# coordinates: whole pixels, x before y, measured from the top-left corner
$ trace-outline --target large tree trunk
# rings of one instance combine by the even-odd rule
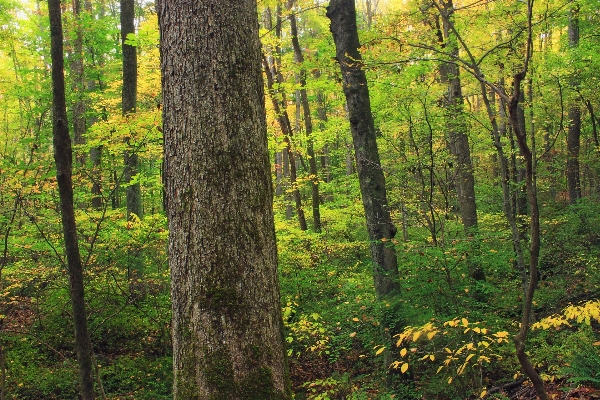
[[[312,118],[308,98],[306,87],[306,69],[302,66],[304,59],[298,38],[297,21],[294,13],[290,13],[290,18],[292,42],[295,62],[301,66],[298,76],[300,85],[300,99],[303,111],[305,129],[305,133],[307,138],[307,152],[309,164],[309,168],[311,187],[311,191],[313,222],[313,229],[316,233],[321,231],[320,203],[319,188],[319,179],[317,165],[317,161],[315,156],[313,140],[313,129]],[[292,0],[288,7],[291,8],[294,0]]]
[[[65,243],[71,302],[74,322],[76,350],[78,360],[81,389],[80,393],[83,400],[94,399],[93,366],[93,350],[88,331],[85,305],[83,275],[83,269],[79,250],[73,201],[72,174],[72,148],[69,133],[66,109],[64,72],[63,39],[60,0],[48,0],[48,6],[50,21],[53,94],[53,141],[63,229]]]
[[[582,197],[580,178],[579,158],[580,146],[581,124],[581,110],[579,104],[573,104],[569,110],[568,116],[570,121],[567,138],[567,149],[568,155],[566,169],[567,184],[569,196],[569,200],[571,204],[575,203]],[[576,48],[579,43],[579,23],[578,17],[579,9],[576,7],[571,10],[568,28],[569,47]],[[576,88],[579,83],[576,77],[572,77],[570,84],[572,88]]]
[[[254,0],[200,2],[192,0],[158,0],[157,5],[161,38],[161,63],[164,102],[163,115],[165,154],[165,184],[168,197],[169,241],[169,262],[172,280],[174,387],[174,399],[291,399],[291,393],[285,358],[277,268],[277,257],[272,206],[272,187],[267,143],[263,85],[260,66],[261,60],[256,4]]]
[[[120,0],[121,11],[120,15],[123,65],[122,111],[125,116],[136,111],[137,93],[137,56],[136,47],[125,43],[128,34],[135,33],[135,27],[134,23],[135,19],[135,0]],[[129,218],[131,214],[135,214],[138,218],[142,218],[142,205],[141,188],[139,182],[129,185],[126,189],[126,195],[127,217]],[[139,158],[137,152],[138,148],[133,148],[132,151],[126,151],[124,157],[125,166],[124,177],[125,184],[129,184],[134,176],[139,172]]]

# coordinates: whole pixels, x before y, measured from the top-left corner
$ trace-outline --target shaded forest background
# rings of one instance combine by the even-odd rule
[[[500,385],[524,382],[511,338],[518,331],[529,274],[531,209],[525,186],[525,158],[508,115],[513,78],[529,59],[517,116],[532,153],[540,216],[541,245],[528,354],[550,391],[581,393],[600,388],[600,168],[598,128],[600,11],[594,1],[536,1],[529,20],[527,3],[507,0],[452,2],[362,0],[357,2],[362,54],[395,236],[386,245],[396,248],[401,294],[381,302],[375,294],[369,243],[340,74],[324,2],[264,0],[259,2],[269,140],[272,160],[282,305],[295,398],[321,399],[458,398],[499,396]],[[157,19],[153,4],[138,3],[135,12],[135,33],[125,40],[137,53],[137,98],[133,106],[123,105],[121,14],[118,1],[77,1],[63,5],[68,106],[75,151],[74,187],[79,238],[84,262],[88,320],[100,380],[107,398],[170,399],[172,378],[167,230],[162,175],[161,94]],[[0,260],[0,397],[8,399],[68,399],[77,397],[77,368],[52,147],[49,34],[46,3],[0,1],[0,62],[4,73],[0,83]],[[383,343],[382,324],[395,335],[391,343]],[[532,389],[515,385],[523,397]],[[383,360],[392,361],[389,374]]]

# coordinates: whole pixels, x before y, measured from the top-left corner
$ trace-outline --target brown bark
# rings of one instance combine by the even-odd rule
[[[169,264],[171,269],[173,316],[174,399],[292,399],[285,357],[277,269],[277,256],[272,207],[272,187],[267,144],[266,125],[256,2],[252,0],[199,2],[192,0],[159,0],[157,6],[161,39],[161,63],[164,102],[163,117],[165,152],[165,186],[168,198],[167,212],[169,223]]]
[[[88,400],[94,398],[93,366],[92,362],[93,352],[87,325],[84,293],[83,270],[78,243],[73,201],[72,174],[72,154],[71,139],[69,133],[66,109],[64,71],[63,41],[60,0],[48,0],[51,36],[51,47],[53,94],[53,133],[54,155],[56,166],[64,240],[66,251],[68,278],[75,332],[76,351],[79,365],[80,389],[81,399]]]

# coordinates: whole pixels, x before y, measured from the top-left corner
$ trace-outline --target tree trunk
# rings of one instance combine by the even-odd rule
[[[71,85],[75,95],[74,102],[72,107],[73,111],[73,140],[75,145],[80,145],[85,143],[84,135],[86,131],[86,117],[85,119],[86,106],[84,97],[85,89],[84,63],[83,48],[83,28],[81,18],[81,2],[78,0],[73,0],[73,14],[75,27],[74,31],[73,46],[73,54],[71,54],[71,63],[72,81]],[[77,164],[82,165],[85,163],[85,158],[82,156],[76,158]]]
[[[137,58],[136,47],[125,43],[128,34],[135,33],[135,0],[120,0],[121,11],[120,16],[123,63],[122,112],[124,116],[136,112],[137,92]],[[126,151],[124,157],[125,168],[124,175],[124,182],[128,185],[126,189],[126,196],[127,216],[128,220],[131,214],[135,214],[138,218],[142,218],[142,200],[140,183],[129,184],[133,177],[139,173],[139,158],[137,154],[138,149],[134,147],[132,151]],[[126,137],[126,142],[130,139]]]
[[[457,196],[459,204],[462,223],[466,231],[471,235],[477,224],[477,213],[473,169],[467,132],[467,124],[463,113],[464,103],[459,68],[457,64],[447,63],[442,66],[441,71],[442,80],[447,82],[447,92],[445,105],[446,111],[446,124],[448,131],[449,146],[450,152],[456,161]],[[452,55],[458,56],[458,47],[455,40],[450,39],[451,34],[449,22],[453,8],[452,0],[447,0],[442,11],[446,13],[442,21],[445,46]]]
[[[580,146],[581,124],[581,110],[579,104],[572,104],[569,110],[568,117],[570,122],[568,130],[567,141],[567,154],[566,177],[570,203],[574,204],[582,197],[580,178],[579,158]],[[571,10],[568,28],[569,47],[576,48],[579,43],[579,21],[578,17],[579,11],[577,6]],[[578,79],[574,76],[569,84],[575,91],[579,84]],[[573,71],[574,75],[577,72]]]
[[[290,181],[292,189],[292,193],[296,208],[300,230],[307,230],[307,225],[301,201],[301,196],[297,184],[297,174],[295,154],[293,150],[291,139],[293,134],[291,125],[287,111],[282,107],[276,97],[274,86],[274,77],[278,77],[279,75],[274,66],[269,64],[265,57],[263,57],[263,64],[267,81],[268,92],[283,135],[286,146]]]
[[[249,400],[292,399],[286,362],[279,294],[276,247],[272,206],[273,193],[267,145],[266,125],[256,2],[252,0],[199,2],[192,0],[158,0],[157,5],[161,38],[161,67],[163,79],[163,115],[165,154],[165,184],[168,197],[169,243],[169,261],[172,283],[173,324],[174,399],[245,399]]]
[[[79,366],[79,373],[81,388],[80,394],[83,400],[94,399],[93,365],[92,363],[93,351],[88,331],[85,305],[83,275],[83,269],[79,250],[73,201],[72,174],[72,148],[69,133],[66,109],[64,71],[63,41],[60,0],[48,0],[51,35],[51,49],[53,93],[53,133],[54,155],[56,166],[64,240],[65,243],[70,294],[74,323],[76,350]]]
[[[305,129],[305,133],[307,138],[307,152],[309,164],[309,169],[311,185],[311,191],[313,218],[313,228],[314,232],[321,232],[320,202],[319,189],[319,180],[316,157],[315,156],[313,141],[313,127],[312,120],[306,87],[306,69],[302,66],[304,59],[298,38],[297,21],[294,13],[290,13],[290,18],[292,42],[295,62],[301,66],[298,76],[300,85],[300,99],[303,111]],[[291,9],[292,4],[287,7]]]
[[[353,0],[332,0],[327,8],[327,16],[331,21],[331,29],[336,47],[336,58],[339,63],[343,78],[343,88],[346,99],[351,130],[353,139],[358,175],[371,247],[375,287],[378,297],[382,299],[397,295],[400,290],[396,252],[390,241],[395,235],[396,229],[391,220],[387,202],[385,179],[381,165],[376,140],[376,134],[371,109],[366,76],[362,68],[362,59],[358,50],[360,46],[357,29],[355,4]]]

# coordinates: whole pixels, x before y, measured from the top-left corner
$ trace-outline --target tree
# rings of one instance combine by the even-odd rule
[[[283,342],[275,236],[272,208],[272,189],[266,133],[266,123],[256,2],[252,0],[199,2],[190,0],[161,1],[157,3],[161,39],[161,67],[163,78],[163,117],[165,169],[165,189],[168,197],[167,212],[169,223],[169,261],[172,283],[174,386],[174,399],[290,399],[291,395]]]
[[[48,0],[51,36],[52,83],[53,101],[53,139],[57,181],[59,190],[61,214],[69,280],[69,285],[75,332],[76,351],[79,364],[79,372],[81,387],[81,396],[83,400],[94,399],[93,368],[93,350],[88,330],[85,305],[82,263],[79,250],[73,200],[72,173],[72,148],[69,133],[66,109],[64,73],[63,41],[60,0]]]
[[[327,16],[331,21],[331,29],[336,47],[336,59],[340,66],[355,154],[358,176],[370,243],[374,284],[377,297],[381,300],[391,300],[399,294],[400,290],[396,250],[391,240],[395,236],[396,228],[392,223],[387,201],[386,185],[376,141],[376,133],[371,108],[366,76],[362,68],[361,56],[358,50],[360,46],[356,23],[356,13],[354,0],[332,0],[327,8]],[[382,324],[384,331],[384,340],[388,340],[387,336],[393,333],[393,322],[384,320]],[[384,362],[387,369],[390,361],[389,354],[386,350]]]
[[[572,104],[569,110],[568,115],[570,122],[567,137],[567,154],[566,177],[570,203],[574,204],[582,197],[580,177],[579,159],[580,147],[581,125],[581,110],[579,104]],[[568,27],[568,43],[570,48],[576,49],[579,43],[579,12],[578,7],[576,4],[571,10]],[[579,84],[576,76],[571,78],[570,84],[576,91]]]
[[[137,56],[136,47],[130,44],[126,43],[127,35],[131,34],[135,32],[135,25],[134,0],[120,0],[121,10],[120,16],[121,28],[121,33],[123,61],[122,111],[125,116],[136,111],[137,95]],[[125,165],[124,179],[127,184],[126,195],[127,217],[134,213],[138,218],[142,218],[142,203],[140,183],[139,182],[132,183],[133,176],[138,173],[139,165],[137,150],[126,152],[124,157]]]
[[[313,229],[316,233],[321,231],[320,205],[319,184],[319,180],[313,140],[313,127],[311,114],[306,85],[306,68],[302,65],[304,62],[304,57],[299,42],[296,16],[293,11],[289,16],[291,28],[292,44],[294,51],[294,59],[296,63],[300,65],[300,70],[297,76],[301,87],[299,91],[300,93],[300,101],[302,105],[305,129],[307,140],[307,153],[309,164],[313,218]],[[292,9],[294,0],[288,1],[288,9]]]

